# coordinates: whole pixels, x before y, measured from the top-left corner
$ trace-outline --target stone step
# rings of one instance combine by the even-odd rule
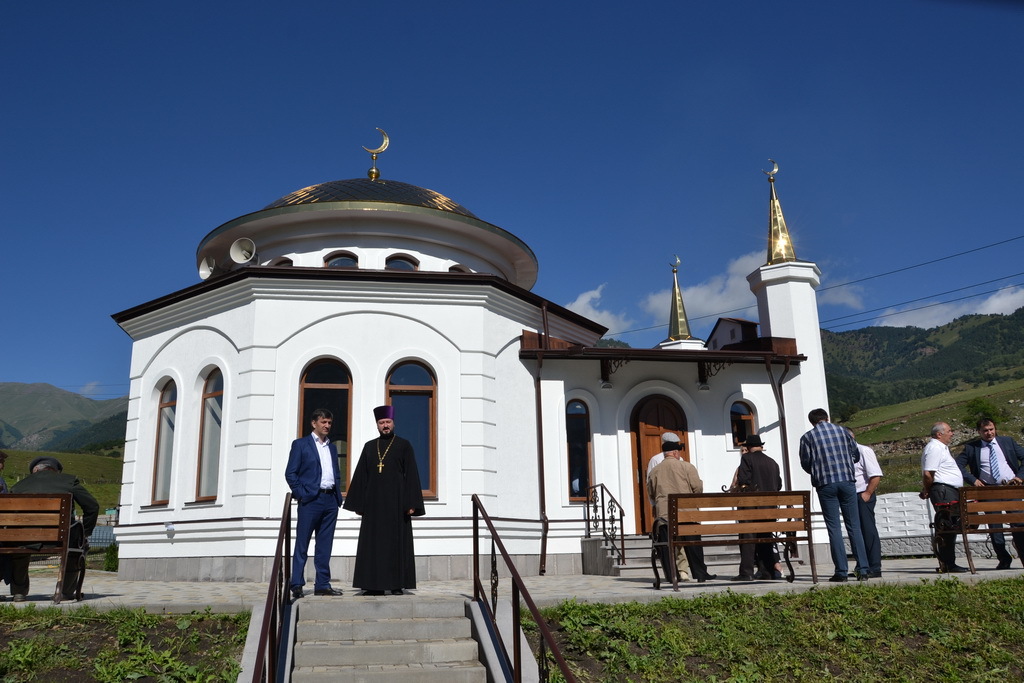
[[[478,645],[473,639],[439,639],[431,640],[315,641],[297,642],[294,647],[293,660],[295,668],[330,666],[347,666],[358,665],[369,666],[450,663],[472,663],[478,661]]]
[[[297,668],[292,673],[291,680],[295,683],[371,683],[400,681],[404,683],[487,683],[487,673],[485,667],[478,663],[452,663],[444,664],[389,665],[385,666],[328,666],[312,668]]]
[[[429,617],[466,617],[465,598],[423,598],[408,594],[401,596],[378,596],[304,597],[298,601],[298,620],[326,621],[344,619],[356,620],[367,619],[393,619]]]
[[[297,623],[296,638],[298,642],[313,641],[358,641],[381,640],[432,640],[471,637],[471,623],[465,616],[444,618],[384,619],[334,620],[316,620],[302,619]]]

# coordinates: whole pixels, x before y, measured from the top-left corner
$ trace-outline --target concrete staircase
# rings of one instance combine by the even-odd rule
[[[307,597],[298,601],[292,675],[291,680],[297,682],[400,681],[450,683],[487,683],[487,672],[479,660],[479,646],[472,636],[465,598],[422,598],[408,594],[401,596],[363,597]]]

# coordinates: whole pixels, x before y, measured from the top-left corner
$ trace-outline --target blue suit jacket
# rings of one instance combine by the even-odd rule
[[[980,475],[980,457],[988,457],[982,439],[976,439],[966,444],[962,452],[956,457],[956,461],[963,473],[965,481],[968,485],[974,485]],[[1016,476],[1024,478],[1024,449],[1009,436],[996,436],[995,438],[1006,459]]]
[[[300,502],[308,502],[318,497],[322,478],[322,472],[318,451],[314,440],[315,436],[311,434],[305,437],[293,441],[285,473],[285,478],[292,492],[294,498]],[[329,447],[335,480],[334,494],[339,507],[342,503],[341,486],[342,483],[338,465],[338,455],[334,445],[330,442]]]

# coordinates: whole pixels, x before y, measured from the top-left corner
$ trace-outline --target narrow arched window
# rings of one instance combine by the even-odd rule
[[[572,400],[566,406],[566,432],[568,461],[569,495],[570,501],[586,501],[588,496],[588,490],[591,484],[591,435],[588,408],[584,402],[577,400]]]
[[[176,405],[177,400],[175,383],[169,380],[165,385],[159,397],[152,497],[152,504],[157,505],[165,505],[169,503],[172,469]]]
[[[419,266],[417,261],[411,257],[402,255],[392,256],[386,259],[385,268],[388,270],[417,271]]]
[[[358,268],[358,258],[353,254],[346,252],[340,252],[329,255],[325,259],[325,266],[333,268]]]
[[[318,409],[325,409],[331,412],[333,417],[331,431],[327,439],[334,443],[339,455],[339,466],[343,481],[342,486],[347,490],[349,459],[349,406],[352,387],[349,371],[343,363],[334,359],[320,359],[309,365],[302,376],[300,387],[299,423],[297,432],[299,437],[305,436],[311,433],[312,413]]]
[[[733,443],[733,448],[738,448],[745,442],[747,437],[757,433],[756,414],[753,408],[745,402],[737,401],[732,404],[730,412],[731,427]]]
[[[414,450],[424,497],[436,497],[437,464],[436,459],[436,383],[433,373],[425,366],[416,362],[405,362],[393,368],[388,376],[386,393],[389,404],[395,408],[395,433],[410,441]]]
[[[218,491],[221,449],[221,441],[223,410],[223,374],[215,368],[206,379],[203,390],[200,423],[199,452],[196,495],[196,501],[216,500]]]

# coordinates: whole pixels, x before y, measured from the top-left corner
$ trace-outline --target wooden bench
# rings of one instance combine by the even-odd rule
[[[788,581],[795,580],[789,553],[798,541],[807,541],[808,553],[814,584],[818,582],[811,538],[810,491],[785,491],[691,494],[673,494],[669,496],[668,519],[669,535],[666,543],[654,543],[652,547],[652,564],[655,576],[654,589],[661,588],[657,565],[660,548],[667,546],[670,553],[673,589],[678,591],[678,580],[674,563],[677,548],[692,546],[710,547],[738,545],[748,543],[783,542],[784,556],[789,570]],[[766,538],[738,538],[739,534],[751,534],[766,533],[774,535],[774,541]]]
[[[967,534],[994,534],[1014,531],[1010,525],[1024,525],[1024,486],[993,486],[967,487],[960,488],[959,502],[960,528],[953,530],[961,533],[969,567],[972,573],[977,573],[975,567]],[[1001,524],[1002,528],[988,528],[994,524]]]
[[[36,555],[59,556],[60,562],[53,603],[61,603],[65,574],[69,571],[79,572],[76,588],[76,599],[82,600],[81,588],[84,577],[84,533],[73,543],[71,530],[74,522],[73,498],[71,493],[59,494],[10,494],[0,495],[0,556],[31,556]]]

